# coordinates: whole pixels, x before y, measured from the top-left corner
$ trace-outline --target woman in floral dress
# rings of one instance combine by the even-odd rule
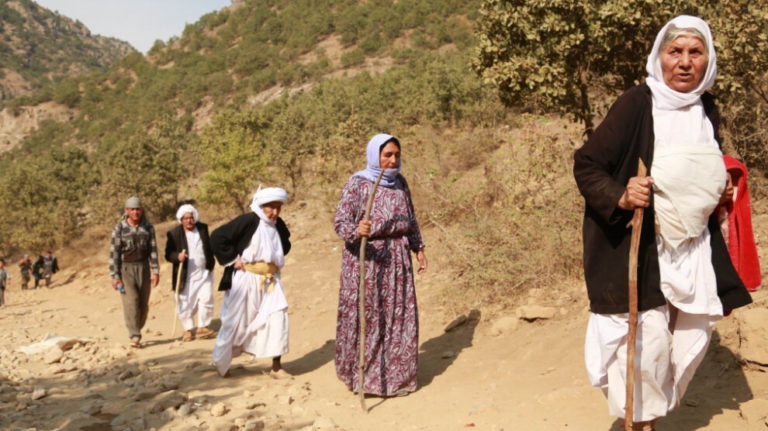
[[[365,254],[365,315],[366,319],[364,381],[364,393],[382,396],[404,395],[417,389],[418,351],[418,314],[410,252],[415,252],[419,265],[418,272],[423,273],[428,267],[421,235],[415,215],[407,182],[400,173],[400,142],[392,135],[378,134],[369,141],[367,149],[367,168],[354,174],[344,186],[334,221],[334,230],[345,242],[342,258],[337,326],[335,364],[338,377],[355,393],[359,390],[358,370],[360,329],[359,320],[359,249],[362,237],[369,236]],[[369,220],[363,220],[367,199],[382,167],[386,170],[376,191]]]

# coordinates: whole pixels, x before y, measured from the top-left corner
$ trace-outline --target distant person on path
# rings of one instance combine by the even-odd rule
[[[141,330],[145,325],[149,310],[149,300],[151,288],[157,286],[159,279],[159,267],[155,233],[154,227],[146,219],[141,202],[138,197],[130,197],[125,203],[125,212],[120,222],[116,224],[112,231],[110,246],[109,268],[112,281],[112,286],[116,291],[122,289],[122,298],[124,318],[131,342],[131,347],[141,348]]]
[[[630,89],[618,98],[599,127],[574,155],[574,176],[586,203],[583,225],[584,271],[591,312],[585,342],[585,359],[590,382],[606,394],[610,415],[625,417],[628,316],[628,266],[631,232],[627,226],[636,208],[644,208],[637,273],[638,315],[633,413],[634,430],[654,430],[656,421],[678,406],[709,345],[713,325],[727,312],[750,303],[752,299],[733,267],[717,219],[716,206],[726,199],[726,173],[718,135],[719,117],[712,97],[707,91],[714,83],[717,70],[715,48],[709,26],[698,17],[677,16],[659,31],[646,65],[648,75],[644,83]],[[636,176],[640,157],[652,176]]]
[[[35,280],[35,284],[34,288],[38,289],[40,288],[39,284],[41,279],[43,278],[44,266],[44,259],[42,255],[39,255],[37,260],[35,262],[32,267],[32,274]]]
[[[29,254],[24,254],[23,258],[18,264],[20,269],[21,281],[21,287],[23,291],[29,289],[29,283],[31,279],[32,267],[32,263],[30,259]]]
[[[172,284],[171,288],[175,291],[178,282],[179,299],[177,311],[179,319],[184,329],[182,341],[190,341],[196,338],[209,338],[215,335],[214,331],[208,328],[212,320],[214,303],[212,290],[213,284],[213,276],[214,258],[211,247],[207,224],[200,222],[198,212],[192,205],[184,204],[178,209],[176,215],[179,225],[167,232],[167,239],[165,253],[165,259],[173,264]],[[181,265],[180,280],[177,280],[179,265]],[[197,326],[192,318],[197,311]]]
[[[58,262],[56,257],[52,255],[51,251],[47,251],[45,256],[43,259],[43,272],[42,276],[46,281],[46,287],[50,288],[51,281],[52,275],[59,271]]]
[[[0,258],[0,306],[5,304],[4,296],[7,283],[10,278],[10,276],[5,268],[5,260],[2,258]]]
[[[418,358],[418,315],[411,253],[415,253],[419,263],[418,274],[427,270],[425,247],[416,218],[408,185],[404,177],[399,173],[401,165],[401,146],[398,138],[385,134],[378,134],[369,141],[367,148],[367,168],[354,174],[343,187],[334,222],[334,230],[345,242],[342,254],[339,299],[337,319],[335,363],[337,376],[351,391],[360,392],[358,371],[360,334],[359,317],[359,296],[360,272],[359,261],[361,238],[370,237],[365,252],[365,302],[366,316],[364,393],[382,396],[404,395],[417,390]],[[363,220],[367,200],[381,168],[386,170],[374,197],[370,220]]]
[[[285,257],[291,249],[290,233],[283,220],[279,216],[282,206],[287,200],[287,192],[280,188],[260,188],[255,194],[250,207],[252,212],[241,215],[212,232],[211,241],[214,253],[220,264],[226,267],[218,289],[226,291],[220,311],[221,325],[213,352],[213,360],[220,375],[227,376],[233,358],[245,352],[260,358],[269,357],[273,358],[270,375],[275,378],[285,378],[290,376],[282,369],[281,356],[288,352],[288,339],[289,333],[287,303],[281,280],[281,272],[285,262]]]

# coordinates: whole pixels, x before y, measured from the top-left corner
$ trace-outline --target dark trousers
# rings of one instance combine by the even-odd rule
[[[121,272],[125,293],[121,295],[122,299],[125,323],[131,338],[141,338],[141,330],[144,326],[147,319],[149,308],[149,299],[151,291],[150,272],[149,262],[126,263],[122,264]]]

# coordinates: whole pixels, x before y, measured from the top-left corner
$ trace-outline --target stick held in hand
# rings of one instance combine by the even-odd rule
[[[173,321],[172,338],[175,337],[176,325],[178,319],[176,315],[177,314],[179,298],[179,287],[183,282],[181,279],[181,274],[182,270],[183,262],[179,262],[179,267],[177,272],[177,276],[176,283],[174,287],[174,300]],[[181,253],[187,252],[184,248]]]
[[[639,207],[634,209],[634,213],[631,222],[632,229],[630,246],[628,276],[629,312],[627,344],[626,394],[625,415],[624,427],[628,431],[632,430],[634,411],[634,389],[635,357],[638,315],[637,272],[639,245],[642,228],[644,208]],[[643,161],[639,158],[638,163],[638,177],[645,177],[647,170]]]
[[[360,271],[359,298],[359,311],[360,333],[359,341],[360,353],[358,368],[358,373],[359,377],[358,386],[361,407],[366,413],[368,412],[364,397],[365,342],[366,326],[365,303],[365,252],[368,236],[362,236],[360,246]],[[382,168],[374,183],[367,201],[363,220],[369,220],[375,193],[384,172]]]

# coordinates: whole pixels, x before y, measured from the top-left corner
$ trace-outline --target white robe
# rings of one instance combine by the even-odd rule
[[[184,329],[188,331],[196,327],[200,328],[209,326],[212,320],[214,303],[213,296],[213,273],[207,270],[205,256],[199,231],[195,228],[192,232],[184,230],[188,246],[187,272],[184,288],[179,294],[179,299],[177,311],[180,321]],[[197,310],[197,325],[195,325],[193,317]]]
[[[246,352],[257,357],[274,357],[288,353],[288,338],[289,330],[287,312],[288,305],[283,289],[279,272],[274,275],[274,282],[271,293],[267,287],[260,293],[259,286],[263,276],[245,271],[237,270],[233,273],[231,289],[226,292],[222,305],[220,316],[222,323],[213,352],[213,359],[219,373],[225,375],[230,366],[232,358]],[[281,268],[284,266],[284,256],[276,229],[262,221],[254,234],[248,247],[242,252],[241,259],[243,263],[270,262]]]
[[[639,313],[635,365],[634,422],[647,421],[662,417],[679,404],[697,368],[705,356],[713,326],[723,315],[722,305],[717,295],[715,275],[711,260],[710,232],[707,227],[708,218],[714,209],[725,186],[725,169],[720,150],[712,137],[712,127],[700,103],[685,110],[667,111],[654,109],[655,149],[653,167],[655,210],[660,231],[656,236],[660,275],[660,288],[669,304]],[[625,417],[626,387],[626,363],[628,314],[604,315],[592,313],[590,317],[585,344],[585,360],[591,384],[603,390],[608,400],[610,414],[617,417]]]

